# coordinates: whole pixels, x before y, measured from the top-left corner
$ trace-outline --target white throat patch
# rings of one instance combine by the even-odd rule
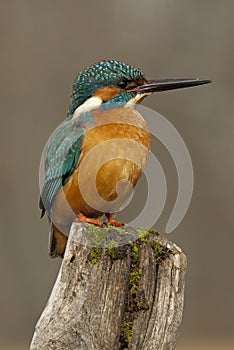
[[[101,105],[103,101],[102,100],[100,97],[94,96],[96,97],[92,97],[87,100],[80,106],[75,110],[71,119],[72,120],[76,119],[82,114],[91,111],[95,109],[98,109]]]

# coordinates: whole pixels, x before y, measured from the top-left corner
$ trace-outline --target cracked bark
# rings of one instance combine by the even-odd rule
[[[36,326],[30,349],[35,350],[53,349],[92,350],[121,350],[125,349],[136,350],[171,350],[175,349],[180,324],[182,319],[186,262],[186,258],[181,249],[174,244],[154,233],[141,231],[126,227],[121,234],[119,229],[107,228],[106,232],[112,236],[114,231],[118,237],[127,235],[130,243],[116,248],[90,248],[87,244],[87,238],[86,234],[89,229],[89,225],[75,223],[72,227],[65,255],[54,287],[48,302]],[[101,235],[103,229],[97,227],[95,232]]]

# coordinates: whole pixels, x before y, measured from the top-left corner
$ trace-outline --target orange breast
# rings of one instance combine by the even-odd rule
[[[55,198],[53,208],[53,221],[66,226],[80,212],[89,217],[97,217],[106,212],[114,212],[118,211],[129,196],[131,189],[135,186],[145,164],[150,146],[150,137],[144,120],[139,113],[132,109],[128,108],[116,108],[111,110],[97,111],[92,114],[95,122],[95,127],[90,127],[86,130],[80,158],[76,169],[62,189],[59,190]]]

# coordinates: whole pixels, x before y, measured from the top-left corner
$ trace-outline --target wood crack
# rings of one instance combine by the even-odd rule
[[[177,246],[151,231],[143,230],[138,230],[128,227],[121,233],[117,232],[122,235],[126,234],[137,239],[130,244],[120,247],[102,249],[99,255],[97,248],[90,248],[76,242],[82,241],[84,232],[89,231],[89,226],[82,223],[75,223],[72,227],[65,255],[54,287],[49,300],[36,326],[30,349],[35,350],[65,349],[78,350],[174,350],[179,327],[182,317],[186,263],[186,257]],[[97,228],[95,234],[100,230],[100,236],[102,228]],[[105,239],[109,229],[105,229]]]

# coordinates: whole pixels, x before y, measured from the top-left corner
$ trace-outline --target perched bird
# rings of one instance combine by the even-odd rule
[[[134,105],[141,102],[145,97],[155,92],[188,87],[209,83],[209,80],[199,79],[172,79],[148,80],[139,69],[115,60],[102,61],[87,68],[76,77],[74,84],[67,117],[63,123],[59,125],[49,140],[45,150],[43,168],[44,174],[39,205],[43,216],[46,211],[51,224],[49,246],[50,257],[63,256],[66,246],[67,239],[71,225],[74,220],[88,222],[97,225],[103,224],[99,217],[105,214],[109,225],[121,226],[122,224],[113,219],[111,213],[118,211],[121,206],[128,198],[132,188],[136,185],[146,161],[148,152],[150,148],[150,135],[143,117],[134,109]]]

